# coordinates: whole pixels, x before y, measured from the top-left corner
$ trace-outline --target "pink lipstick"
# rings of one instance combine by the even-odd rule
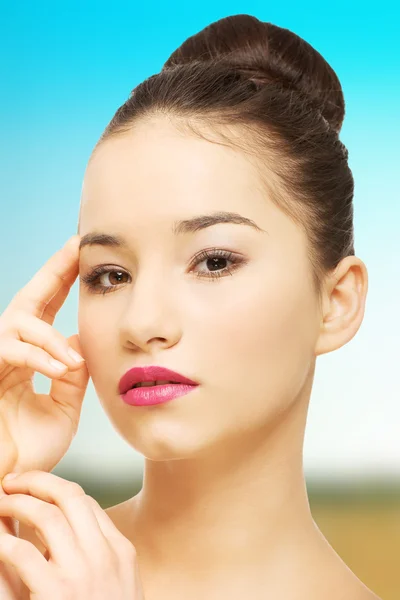
[[[123,401],[129,405],[142,406],[153,405],[163,403],[188,393],[197,387],[198,383],[174,371],[162,367],[154,366],[148,366],[146,367],[136,367],[129,370],[121,377],[119,384],[119,392]],[[146,384],[138,387],[137,384]]]

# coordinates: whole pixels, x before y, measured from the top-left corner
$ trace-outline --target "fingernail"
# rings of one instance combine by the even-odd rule
[[[77,353],[74,349],[70,348],[68,348],[68,353],[71,358],[76,362],[79,363],[84,361],[84,358]]]
[[[18,476],[18,473],[9,473],[4,476],[3,481],[7,481],[12,479]]]

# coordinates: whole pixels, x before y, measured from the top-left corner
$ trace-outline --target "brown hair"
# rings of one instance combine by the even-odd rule
[[[242,14],[220,19],[189,38],[170,56],[159,73],[149,77],[135,88],[126,102],[118,109],[101,136],[93,152],[102,141],[131,129],[136,121],[159,115],[171,116],[177,128],[204,138],[207,127],[220,140],[228,146],[237,146],[252,159],[272,201],[306,232],[314,285],[320,300],[322,280],[345,256],[354,255],[353,204],[354,181],[347,161],[348,151],[338,138],[344,116],[344,97],[338,77],[323,57],[309,44],[291,31],[260,20],[250,15]]]

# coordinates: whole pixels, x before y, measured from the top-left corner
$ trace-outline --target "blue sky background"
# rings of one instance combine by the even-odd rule
[[[341,136],[349,151],[349,162],[355,178],[355,252],[366,263],[369,274],[369,291],[363,325],[353,340],[344,347],[318,359],[305,442],[305,466],[308,476],[344,479],[379,475],[400,480],[400,391],[399,368],[400,229],[399,166],[400,49],[398,41],[398,11],[394,2],[293,2],[278,3],[221,1],[190,6],[188,2],[156,3],[81,1],[1,2],[0,41],[0,134],[0,197],[1,209],[0,264],[3,278],[0,287],[0,311],[4,310],[12,297],[76,230],[83,174],[91,152],[105,126],[136,85],[159,70],[170,54],[188,37],[219,18],[244,12],[294,31],[321,52],[339,76],[345,94],[346,114]],[[143,458],[118,437],[102,410],[90,382],[83,408],[79,431],[61,465],[93,471],[100,466],[111,473],[141,468]],[[66,337],[77,331],[77,281],[54,324]],[[37,374],[38,391],[49,390],[49,380]]]

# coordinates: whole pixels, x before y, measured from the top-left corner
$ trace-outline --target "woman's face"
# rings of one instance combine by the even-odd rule
[[[313,289],[304,233],[274,205],[263,190],[255,170],[242,154],[227,147],[180,134],[166,118],[136,125],[133,131],[102,143],[88,165],[83,184],[79,234],[102,233],[122,237],[127,245],[120,247],[95,245],[82,247],[80,255],[79,328],[80,340],[94,386],[103,407],[114,426],[131,446],[150,459],[161,460],[189,457],[220,443],[225,445],[264,431],[285,410],[304,396],[306,383],[315,361],[314,351],[319,329],[318,304]],[[146,407],[127,406],[117,393],[119,379],[132,366],[160,365],[181,373],[201,384],[188,394],[163,404]],[[174,234],[172,230],[175,221],[223,211],[235,212],[255,222],[261,231],[244,224],[221,223],[193,232]],[[89,289],[82,278],[101,265],[107,265],[111,271],[100,276],[95,289]],[[230,258],[195,260],[203,250],[232,252]],[[100,293],[100,284],[110,289],[104,294]]]

